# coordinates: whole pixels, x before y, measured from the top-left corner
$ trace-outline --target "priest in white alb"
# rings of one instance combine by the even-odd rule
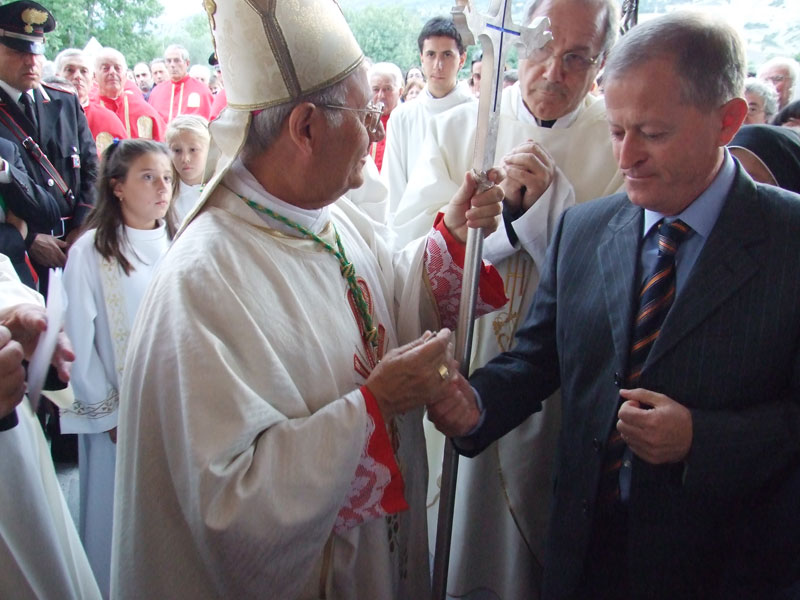
[[[418,37],[421,65],[427,79],[425,87],[413,102],[403,103],[393,111],[387,123],[386,141],[381,176],[388,186],[390,219],[396,209],[408,182],[417,160],[429,127],[429,123],[447,110],[465,103],[474,104],[474,97],[467,88],[457,85],[458,73],[466,59],[466,49],[451,17],[434,17],[425,23]]]
[[[620,188],[623,182],[612,153],[603,100],[588,93],[616,36],[619,12],[614,0],[541,0],[526,3],[523,24],[539,16],[549,16],[553,40],[519,64],[519,83],[505,89],[502,100],[497,149],[507,176],[501,186],[505,190],[504,226],[486,239],[483,256],[496,266],[504,280],[509,303],[502,309],[478,319],[475,327],[471,367],[478,368],[499,353],[511,348],[517,328],[527,313],[538,283],[550,235],[561,213],[571,205],[612,193]],[[489,594],[502,600],[530,600],[538,598],[552,478],[553,457],[560,424],[560,403],[556,397],[545,403],[546,407],[474,459],[460,459],[448,587],[449,596],[469,600]],[[471,165],[477,119],[477,103],[456,107],[431,122],[430,131],[392,223],[400,246],[425,234],[439,210],[458,187],[463,170]],[[430,465],[429,530],[433,533],[438,511],[438,484],[444,438],[425,420]]]
[[[262,0],[206,2],[219,60],[225,72],[228,106],[210,128],[222,154],[216,173],[161,264],[142,303],[131,336],[121,389],[112,565],[113,598],[230,598],[416,600],[430,596],[425,505],[427,474],[422,419],[424,406],[445,397],[457,365],[449,351],[449,330],[456,318],[467,226],[494,229],[501,211],[499,186],[476,195],[476,183],[469,175],[421,243],[395,255],[376,232],[373,222],[342,195],[360,184],[370,143],[381,137],[380,112],[371,105],[364,58],[335,1],[321,0],[287,3]],[[492,267],[483,268],[479,293],[483,313],[503,304],[502,281]]]

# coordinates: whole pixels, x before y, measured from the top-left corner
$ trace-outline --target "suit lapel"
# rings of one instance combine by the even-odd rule
[[[739,171],[716,223],[697,260],[684,287],[667,316],[660,334],[653,347],[644,366],[645,370],[700,324],[718,307],[755,275],[760,266],[753,256],[752,246],[765,238],[765,227],[758,203],[758,193],[753,182]]]
[[[41,132],[46,130],[46,125],[43,121],[46,115],[44,108],[45,103],[50,101],[49,97],[43,94],[39,88],[34,88],[34,94],[36,101],[35,108],[37,123],[39,128],[35,137],[37,142],[41,144]]]
[[[619,370],[624,373],[627,367],[634,307],[634,302],[640,243],[641,244],[643,211],[629,202],[626,197],[625,203],[610,221],[597,249],[598,264],[604,284],[604,294]]]

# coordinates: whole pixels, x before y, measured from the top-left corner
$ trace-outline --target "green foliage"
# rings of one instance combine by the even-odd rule
[[[158,55],[159,42],[155,39],[153,22],[164,10],[159,0],[57,0],[44,3],[53,14],[57,22],[56,30],[47,35],[47,56],[52,59],[62,49],[72,47],[82,48],[93,36],[104,46],[114,47],[124,54],[131,65],[140,60],[147,60]]]
[[[159,30],[157,37],[161,40],[160,51],[152,56],[163,56],[163,51],[168,45],[177,44],[186,48],[189,53],[191,64],[200,64],[208,66],[208,57],[213,51],[213,43],[207,15],[203,12],[184,18],[180,22],[171,24]]]
[[[404,7],[396,5],[379,7],[372,5],[355,9],[344,9],[345,16],[357,40],[365,54],[375,62],[385,61],[395,63],[404,71],[412,65],[419,65],[419,51],[417,45],[417,37],[424,23],[420,16]]]

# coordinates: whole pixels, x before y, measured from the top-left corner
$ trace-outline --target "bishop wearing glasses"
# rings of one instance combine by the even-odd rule
[[[112,596],[118,598],[334,598],[386,600],[427,598],[430,592],[425,509],[426,472],[422,417],[425,405],[445,396],[457,366],[447,346],[457,310],[467,226],[495,229],[501,210],[499,186],[477,194],[475,181],[468,176],[427,236],[401,253],[392,253],[371,220],[346,199],[347,191],[361,185],[370,142],[381,137],[380,108],[371,104],[364,58],[337,5],[329,0],[277,3],[265,0],[206,1],[229,103],[211,126],[211,134],[223,154],[198,204],[158,268],[130,336],[126,372],[138,374],[122,383],[118,434],[118,469],[112,554]],[[486,266],[480,292],[483,312],[505,302],[498,273]]]

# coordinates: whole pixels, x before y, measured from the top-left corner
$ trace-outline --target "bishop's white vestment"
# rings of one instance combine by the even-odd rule
[[[427,473],[421,408],[385,423],[363,382],[387,350],[417,338],[424,329],[455,321],[459,275],[440,230],[416,247],[394,256],[375,232],[373,222],[345,199],[319,211],[302,211],[268,194],[237,161],[166,255],[143,303],[131,337],[121,397],[111,594],[118,598],[235,598],[417,600],[430,594],[425,504]],[[243,197],[297,221],[334,246],[337,232],[379,333],[376,351],[363,340],[360,317],[337,260],[314,241],[298,237],[293,229],[248,207]]]
[[[0,433],[0,556],[0,598],[28,600],[56,598],[68,600],[99,600],[101,596],[56,476],[49,450],[40,425],[25,398],[16,408],[18,425]],[[5,308],[24,303],[42,304],[41,296],[21,283],[7,257],[0,254],[0,307]]]
[[[63,279],[69,304],[64,328],[73,345],[75,359],[71,372],[71,379],[75,400],[70,409],[61,410],[61,432],[78,434],[80,497],[79,533],[103,596],[108,598],[110,588],[111,542],[116,447],[107,432],[117,426],[119,402],[119,386],[129,334],[139,305],[159,261],[169,245],[169,238],[163,221],[155,230],[140,230],[124,226],[119,230],[124,233],[123,251],[133,268],[127,276],[115,260],[104,260],[95,247],[95,230],[89,230],[79,238],[71,248]]]
[[[414,100],[400,104],[392,112],[387,123],[386,140],[381,177],[386,181],[389,191],[389,210],[390,216],[396,210],[421,151],[429,126],[429,122],[451,108],[467,103],[476,105],[474,97],[469,89],[457,85],[450,93],[441,98],[434,98],[426,86]]]
[[[448,594],[461,599],[483,598],[482,593],[504,600],[532,600],[538,597],[545,532],[548,520],[553,458],[560,422],[560,398],[557,394],[545,403],[542,410],[473,459],[460,458],[448,587]],[[524,105],[518,84],[504,90],[497,144],[497,161],[515,146],[528,140],[537,141],[551,154],[557,166],[555,179],[540,199],[512,224],[520,242],[517,248],[512,247],[502,226],[484,242],[484,257],[495,265],[503,278],[509,303],[502,309],[476,320],[471,366],[474,370],[501,352],[511,348],[517,328],[526,315],[537,286],[550,236],[561,213],[570,205],[613,193],[623,185],[612,151],[603,102],[589,95],[575,112],[558,120],[553,128],[541,128]],[[425,234],[437,212],[463,181],[463,173],[471,167],[477,116],[477,103],[455,108],[432,122],[430,134],[420,152],[420,158],[392,222],[400,245]],[[425,423],[431,477],[428,500],[431,543],[433,549],[444,439],[426,419]]]

